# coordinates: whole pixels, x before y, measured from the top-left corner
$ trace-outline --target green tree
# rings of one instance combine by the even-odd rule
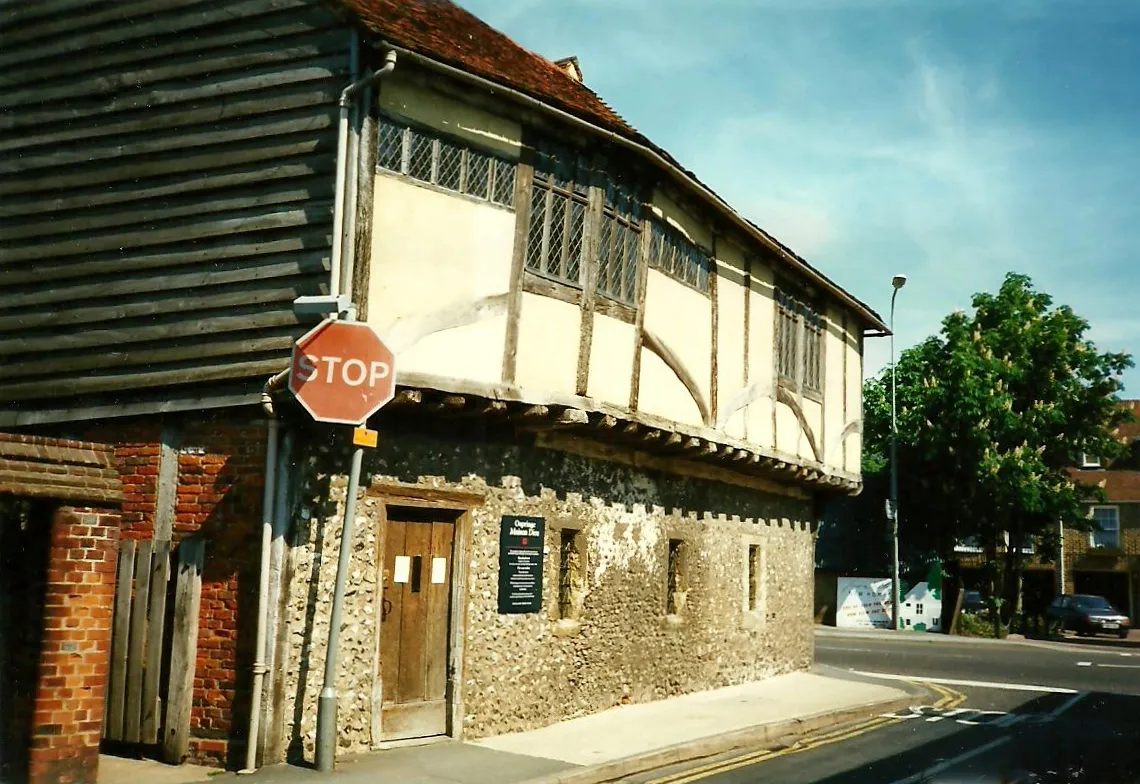
[[[1127,456],[1127,449],[1115,437],[1115,428],[1131,416],[1119,405],[1120,375],[1133,364],[1128,354],[1102,353],[1085,337],[1089,323],[1036,288],[1027,276],[1010,273],[996,294],[976,294],[971,315],[957,310],[944,319],[940,333],[903,352],[897,363],[898,455],[900,470],[900,529],[912,544],[949,561],[956,543],[971,536],[983,547],[993,580],[992,595],[1005,600],[1003,615],[1007,621],[1020,595],[1021,551],[1004,543],[1038,540],[1046,557],[1056,553],[1056,522],[1084,530],[1092,525],[1081,504],[1100,495],[1100,489],[1075,482],[1069,470],[1083,451],[1110,459]],[[890,368],[865,385],[866,468],[888,470],[890,427]]]

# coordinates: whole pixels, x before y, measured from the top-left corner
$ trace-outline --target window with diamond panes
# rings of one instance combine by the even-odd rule
[[[565,149],[545,146],[537,152],[532,190],[526,261],[529,270],[568,284],[581,285],[585,246],[585,218],[588,199],[588,180],[590,170],[584,159]]]
[[[597,292],[601,295],[626,304],[635,304],[637,297],[637,273],[638,251],[641,227],[641,202],[633,191],[609,179],[606,184],[605,199],[599,231],[598,268]]]
[[[377,163],[379,168],[437,186],[452,192],[460,193],[507,207],[513,207],[515,175],[515,163],[382,116],[379,120]]]
[[[652,232],[650,251],[650,266],[659,270],[672,277],[705,293],[709,293],[710,256],[698,246],[670,227],[654,221]]]
[[[806,392],[822,393],[822,348],[823,324],[821,316],[815,309],[784,291],[777,289],[777,368],[780,379],[803,388]]]

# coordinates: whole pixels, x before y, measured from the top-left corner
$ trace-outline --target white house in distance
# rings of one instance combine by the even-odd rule
[[[942,605],[941,598],[935,595],[925,580],[913,587],[905,596],[899,611],[900,625],[903,629],[918,631],[941,631],[941,611]]]

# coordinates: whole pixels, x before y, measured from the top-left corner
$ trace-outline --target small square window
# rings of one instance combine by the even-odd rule
[[[650,266],[660,270],[666,274],[703,292],[708,293],[711,264],[711,257],[702,249],[674,229],[655,221],[652,225],[652,233],[650,251]]]
[[[685,546],[683,540],[675,539],[670,539],[668,543],[666,571],[666,613],[670,615],[680,615],[683,601],[679,595],[687,592],[687,580],[685,558]]]
[[[748,544],[747,557],[747,601],[746,610],[763,615],[766,609],[766,562],[764,549],[762,545],[757,543]]]
[[[385,118],[381,117],[379,121],[377,158],[379,166],[392,172],[401,172],[402,170],[405,128]]]
[[[490,161],[486,156],[472,154],[468,156],[466,177],[463,190],[464,193],[484,199],[488,198],[488,192],[490,172]]]
[[[461,147],[445,140],[440,140],[440,148],[437,181],[440,186],[453,191],[459,191],[462,174],[464,151]]]
[[[426,182],[432,182],[433,157],[432,152],[432,139],[415,131],[411,131],[408,173],[414,178]]]
[[[564,529],[560,532],[558,586],[558,607],[559,617],[565,619],[573,618],[575,614],[574,597],[581,589],[585,574],[585,570],[582,532],[574,529]]]
[[[501,159],[495,160],[493,201],[504,206],[513,205],[515,180],[515,164]]]

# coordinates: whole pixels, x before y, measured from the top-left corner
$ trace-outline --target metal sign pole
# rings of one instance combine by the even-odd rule
[[[352,454],[350,471],[341,537],[337,574],[327,642],[323,687],[319,698],[315,758],[317,771],[332,772],[335,765],[337,738],[337,695],[335,683],[338,666],[340,629],[347,580],[351,556],[356,502],[362,465],[363,447],[356,446]]]
[[[364,449],[356,444],[352,453],[342,529],[336,578],[326,651],[323,686],[319,697],[315,757],[316,769],[321,772],[332,772],[335,766],[338,729],[338,697],[336,689],[336,675],[338,670],[341,623],[345,594],[351,559],[356,505]],[[355,308],[348,308],[345,321],[355,321]]]

